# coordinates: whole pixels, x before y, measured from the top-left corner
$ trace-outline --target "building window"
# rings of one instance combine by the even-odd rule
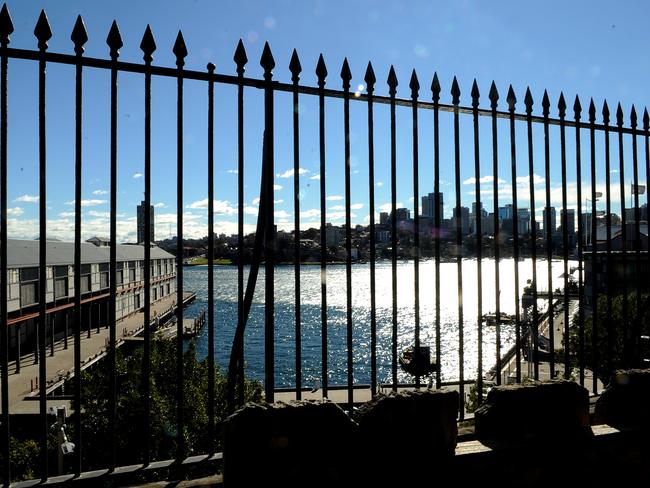
[[[164,289],[162,285],[160,287],[160,297],[162,298],[164,295]]]
[[[134,297],[135,303],[135,310],[139,310],[141,308],[140,301],[140,294],[136,294]]]
[[[31,282],[31,283],[20,284],[20,295],[21,307],[29,306],[38,303],[38,282]]]
[[[116,273],[116,284],[119,285],[123,284],[123,270],[117,270]]]
[[[157,270],[158,276],[162,275],[162,267],[161,260],[157,260]]]
[[[60,278],[67,277],[68,275],[68,266],[55,266],[54,269],[54,277],[56,278]]]
[[[59,278],[55,279],[54,295],[55,299],[68,297],[68,277],[64,278]]]
[[[166,285],[166,292],[168,296],[170,293],[170,285],[168,282]]]
[[[136,272],[135,268],[129,268],[129,282],[135,282],[136,280]]]
[[[91,291],[91,267],[89,264],[81,265],[81,275],[80,279],[81,283],[81,292],[86,293]]]
[[[158,299],[157,292],[158,291],[157,287],[154,287],[153,290],[153,301],[156,301]]]

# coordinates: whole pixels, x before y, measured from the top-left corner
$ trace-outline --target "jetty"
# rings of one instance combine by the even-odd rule
[[[20,357],[20,372],[16,374],[15,361],[10,362],[8,387],[9,391],[9,411],[11,415],[30,415],[39,413],[39,390],[43,385],[39,385],[39,364],[34,364],[33,353]],[[46,357],[46,391],[48,408],[64,405],[70,410],[70,399],[71,391],[66,391],[66,382],[74,377],[74,346],[61,340],[54,343],[53,354]],[[106,356],[109,338],[110,328],[102,328],[90,337],[81,334],[81,367],[82,371],[96,364]],[[144,330],[144,311],[141,310],[116,322],[117,339],[115,347],[120,347],[127,341],[142,334]],[[152,326],[174,315],[176,308],[176,294],[165,297],[151,305]],[[196,294],[192,292],[185,292],[182,305],[184,307],[196,300]]]

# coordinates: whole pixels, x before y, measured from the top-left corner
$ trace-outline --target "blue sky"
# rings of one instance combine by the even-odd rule
[[[236,74],[232,57],[239,38],[243,40],[249,59],[246,76],[260,78],[259,60],[265,40],[269,42],[276,60],[275,79],[290,82],[288,64],[293,48],[298,49],[303,69],[302,84],[316,86],[315,65],[321,52],[329,68],[327,87],[341,88],[340,69],[345,56],[351,65],[353,90],[364,91],[363,76],[369,59],[377,76],[376,94],[387,95],[386,77],[392,64],[398,74],[398,97],[410,98],[409,79],[414,67],[419,75],[422,99],[431,100],[429,86],[436,71],[443,87],[442,102],[451,103],[450,86],[454,75],[460,81],[462,105],[470,105],[469,91],[475,77],[482,93],[481,106],[488,108],[487,92],[493,79],[500,91],[503,108],[509,84],[515,89],[521,113],[526,86],[530,86],[538,115],[543,91],[548,90],[554,115],[561,90],[570,108],[579,93],[585,113],[591,96],[600,110],[606,98],[613,115],[620,101],[627,117],[633,103],[641,116],[648,99],[650,33],[645,25],[650,9],[643,1],[493,2],[265,1],[120,1],[8,0],[15,28],[11,47],[35,49],[33,30],[41,8],[47,12],[53,31],[49,51],[73,53],[70,33],[78,13],[83,16],[89,35],[86,56],[107,58],[105,39],[113,19],[117,20],[124,42],[120,60],[141,63],[140,40],[147,24],[151,25],[158,48],[153,57],[156,65],[175,66],[171,47],[180,28],[188,46],[187,69],[202,70],[212,61],[219,73]],[[34,238],[38,232],[38,175],[37,64],[11,59],[9,69],[9,233],[13,237]],[[48,64],[47,109],[48,199],[48,236],[72,239],[74,186],[74,68]],[[109,73],[105,70],[85,69],[84,94],[83,236],[108,235],[109,117]],[[119,74],[118,240],[135,239],[135,208],[143,196],[143,76]],[[156,204],[156,239],[176,234],[176,125],[175,80],[155,78],[153,83],[152,202]],[[207,88],[202,82],[185,83],[184,174],[184,235],[199,237],[207,234]],[[236,232],[237,207],[236,89],[217,84],[215,147],[216,232]],[[301,220],[304,227],[319,225],[318,105],[315,97],[301,96]],[[293,218],[292,139],[290,95],[275,95],[276,221],[281,228],[292,228]],[[247,231],[254,229],[259,188],[263,106],[260,90],[245,90],[245,210]],[[343,114],[340,100],[328,100],[326,109],[328,222],[343,223]],[[355,101],[351,105],[352,219],[355,224],[368,222],[368,177],[366,105]],[[413,208],[411,110],[400,107],[397,114],[398,204]],[[376,203],[378,208],[390,203],[390,156],[388,107],[375,107]],[[454,203],[453,134],[450,114],[441,114],[441,184],[448,216]],[[433,190],[432,120],[430,111],[419,111],[420,196]],[[474,150],[470,116],[461,116],[461,200],[468,207],[473,200]],[[490,120],[483,117],[480,126],[482,194],[487,209],[492,210],[492,162]],[[511,203],[510,151],[507,120],[499,123],[499,205]],[[526,206],[528,168],[525,125],[517,124],[517,166],[520,206]],[[559,130],[551,129],[552,205],[561,206]],[[535,127],[536,212],[540,215],[545,180],[541,127]],[[575,207],[575,131],[567,129],[569,205]],[[619,203],[618,138],[611,136],[612,196],[615,211]],[[626,201],[632,174],[631,137],[624,138]],[[604,148],[601,136],[596,142],[598,190],[604,187]],[[583,177],[589,181],[587,132],[582,132]],[[639,139],[640,177],[645,180],[643,144]]]

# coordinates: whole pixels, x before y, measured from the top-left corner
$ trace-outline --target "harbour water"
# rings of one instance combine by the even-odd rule
[[[275,387],[295,387],[295,316],[294,265],[277,266],[275,273]],[[310,387],[321,374],[321,281],[319,265],[302,265],[301,270],[301,327],[303,387]],[[341,265],[330,265],[327,270],[328,363],[330,385],[344,384],[347,380],[346,319],[346,268]],[[441,381],[453,381],[459,378],[459,336],[457,263],[441,263],[440,311],[441,315]],[[352,270],[353,366],[355,384],[370,384],[370,279],[369,264],[354,264]],[[215,357],[222,370],[226,371],[237,318],[237,266],[214,266],[215,308]],[[376,262],[377,363],[379,382],[389,382],[391,377],[392,307],[391,262]],[[464,376],[466,380],[476,378],[478,361],[477,302],[478,295],[477,264],[476,260],[464,260],[462,272]],[[247,377],[264,379],[264,268],[260,272],[245,338],[245,360]],[[397,280],[398,352],[414,343],[414,265],[411,260],[397,263]],[[427,260],[420,263],[419,281],[420,293],[420,336],[422,344],[431,346],[432,357],[435,353],[435,261]],[[195,316],[207,306],[207,266],[193,266],[184,269],[184,289],[196,291],[197,299],[185,312],[188,317]],[[515,312],[514,259],[500,261],[500,310],[511,315]],[[483,313],[495,312],[495,260],[483,260],[482,271]],[[494,366],[496,355],[496,335],[494,327],[483,327],[483,370]],[[519,298],[532,272],[532,259],[519,260]],[[201,360],[208,354],[208,333],[206,325],[196,337],[197,353]],[[501,329],[501,353],[514,345],[515,334],[512,326],[504,325]],[[552,263],[553,288],[563,288],[563,262],[558,260]],[[538,288],[546,290],[547,281],[547,261],[537,260]],[[408,381],[412,379],[400,370],[399,381]],[[546,310],[547,300],[539,300],[539,310]],[[578,262],[569,262],[570,267],[576,267]]]

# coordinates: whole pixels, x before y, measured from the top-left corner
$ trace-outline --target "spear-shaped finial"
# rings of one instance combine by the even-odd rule
[[[415,68],[414,70],[413,68],[411,78],[409,84],[409,86],[411,90],[411,98],[415,100],[416,99],[418,98],[419,92],[420,87],[418,79]]]
[[[475,109],[479,106],[479,102],[480,94],[478,86],[476,79],[474,79],[473,82],[471,92],[472,101],[472,105]]]
[[[526,109],[526,113],[530,115],[532,112],[533,103],[534,103],[532,95],[529,87],[527,87],[525,95],[524,102]]]
[[[265,43],[260,61],[260,65],[264,70],[264,76],[266,80],[270,80],[272,77],[272,71],[275,66],[275,62],[268,42]]]
[[[549,116],[550,103],[550,100],[546,89],[544,93],[542,100],[542,105],[544,118]]]
[[[574,112],[574,116],[576,120],[579,120],[581,116],[582,109],[578,94],[576,96],[574,102],[573,108]]]
[[[647,108],[644,109],[643,120],[643,126],[645,131],[649,131],[648,130],[650,127],[650,116],[649,116]]]
[[[344,90],[348,90],[350,87],[350,81],[352,77],[348,62],[346,57],[344,60],[340,74],[342,81],[343,81],[342,86]]]
[[[184,59],[188,53],[187,48],[182,33],[183,32],[179,30],[176,40],[173,47],[173,52],[176,57],[176,64],[178,68],[182,68],[185,63]]]
[[[605,99],[603,106],[602,112],[603,120],[604,124],[609,124],[610,120],[610,113],[607,102]]]
[[[367,67],[364,78],[366,85],[366,90],[368,94],[372,94],[374,91],[374,85],[376,81],[376,77],[371,63],[369,60]]]
[[[5,3],[0,11],[0,43],[6,45],[10,43],[9,37],[14,30],[13,22],[12,21],[11,16]]]
[[[320,53],[316,68],[316,73],[318,80],[318,84],[320,88],[324,87],[326,78],[328,73],[327,70],[322,53]]]
[[[387,83],[389,87],[389,95],[393,98],[396,94],[396,87],[398,86],[398,82],[395,71],[393,65],[391,65],[389,72],[389,74],[387,79]]]
[[[596,109],[595,104],[592,97],[590,101],[589,110],[588,108],[589,116],[589,121],[593,124],[596,120]]]
[[[300,78],[300,74],[302,70],[301,64],[297,52],[294,48],[289,65],[289,68],[292,74],[292,80],[294,83],[298,83]]]
[[[237,71],[238,75],[243,76],[245,69],[245,65],[247,64],[248,60],[245,48],[242,40],[240,39],[236,48],[233,59],[237,66]]]
[[[638,120],[637,119],[637,115],[634,104],[632,106],[630,116],[631,124],[632,128],[636,128]]]
[[[452,83],[451,92],[450,92],[452,96],[452,104],[457,106],[460,102],[460,95],[461,93],[458,82],[456,77],[454,76]]]
[[[516,103],[517,101],[512,85],[509,85],[509,88],[506,99],[507,103],[508,103],[509,111],[514,112]]]
[[[618,103],[617,107],[617,111],[616,115],[617,119],[617,124],[620,128],[623,125],[624,121],[624,114],[620,103]]]
[[[499,94],[496,85],[494,81],[493,80],[490,88],[489,95],[488,95],[491,102],[491,108],[496,111]]]
[[[84,44],[88,41],[88,37],[86,29],[82,18],[79,14],[74,25],[71,35],[71,39],[74,44],[74,49],[76,54],[79,55],[83,54],[84,50]]]
[[[140,44],[140,48],[143,52],[144,56],[143,57],[144,61],[150,64],[153,59],[153,53],[157,48],[153,34],[151,30],[150,25],[147,25],[143,36]]]
[[[558,103],[558,107],[559,113],[560,118],[564,118],[566,114],[566,104],[565,99],[563,95],[563,91],[562,93],[561,91]]]
[[[52,37],[52,33],[48,19],[46,14],[44,10],[41,10],[37,23],[34,30],[34,34],[38,41],[38,46],[39,50],[44,51],[48,48],[48,40]]]
[[[440,97],[441,87],[437,74],[437,72],[434,72],[433,80],[431,85],[432,97],[434,101],[435,102],[439,101]]]
[[[117,24],[115,19],[112,24],[107,37],[106,42],[110,49],[110,54],[111,58],[116,59],[119,55],[119,50],[123,45],[122,38]]]

